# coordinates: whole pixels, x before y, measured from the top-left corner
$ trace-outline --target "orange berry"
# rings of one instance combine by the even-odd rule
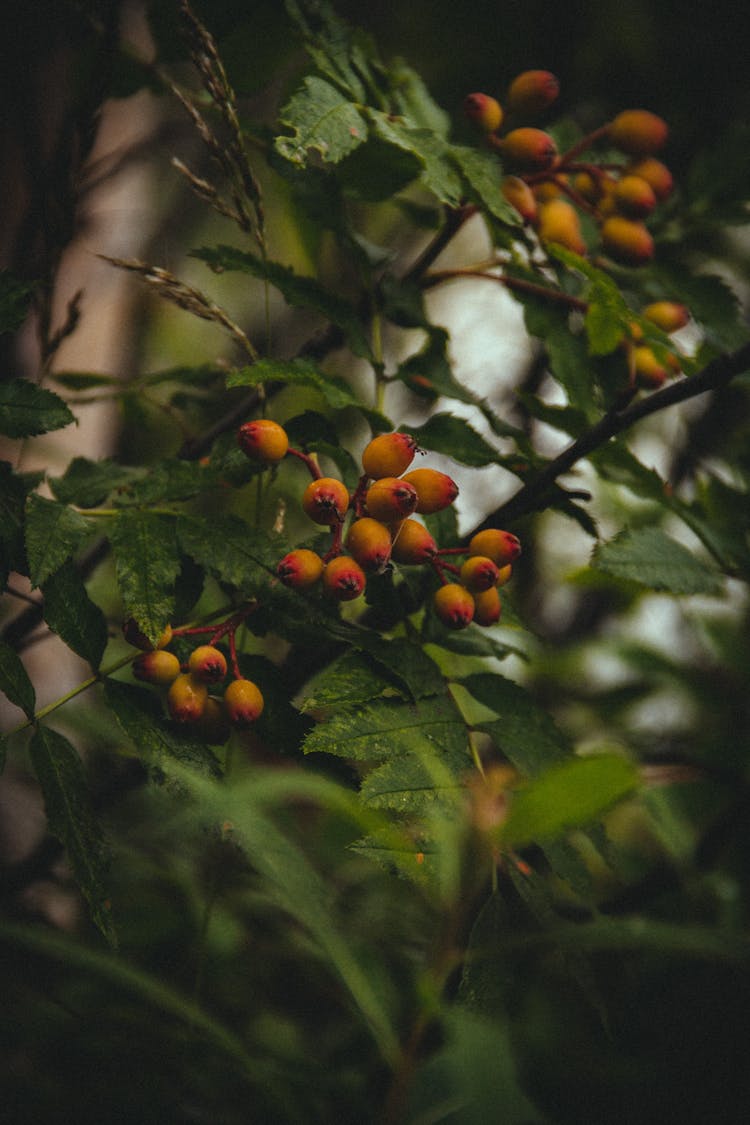
[[[497,623],[501,616],[502,609],[500,597],[496,586],[483,591],[477,592],[473,594],[475,605],[474,622],[483,627],[487,627]]]
[[[626,174],[618,181],[613,192],[614,203],[618,211],[627,217],[636,219],[645,217],[652,212],[657,203],[656,195],[647,181],[640,177],[632,174]]]
[[[651,235],[643,223],[617,215],[613,215],[604,221],[601,228],[601,238],[603,249],[615,261],[625,265],[634,266],[643,265],[654,257],[654,243]]]
[[[379,434],[369,442],[362,454],[362,464],[364,472],[371,478],[398,477],[409,467],[418,448],[416,441],[410,435],[402,433]]]
[[[133,673],[136,678],[142,681],[162,685],[167,685],[172,683],[180,673],[180,661],[173,653],[163,650],[154,650],[141,654],[133,663]]]
[[[422,514],[432,514],[446,508],[452,504],[458,495],[458,487],[451,477],[446,474],[430,468],[415,469],[405,475],[402,479],[415,489],[418,499],[416,511]]]
[[[473,93],[466,96],[463,103],[463,109],[466,117],[483,132],[489,134],[495,132],[501,125],[503,118],[503,112],[502,108],[495,98],[482,93]]]
[[[552,137],[544,131],[535,128],[523,127],[511,131],[503,138],[500,146],[502,153],[507,160],[513,164],[528,170],[539,170],[549,167],[554,161],[557,156],[557,148]]]
[[[189,673],[180,673],[174,680],[169,689],[167,697],[167,704],[170,715],[176,721],[182,723],[196,722],[201,718],[208,696],[207,686]]]
[[[304,511],[315,522],[322,525],[331,525],[341,521],[345,514],[349,505],[349,493],[344,484],[336,478],[323,477],[310,482],[304,491],[301,503]]]
[[[539,114],[555,101],[558,96],[560,88],[559,79],[550,72],[542,70],[530,70],[521,73],[513,79],[509,88],[506,102],[509,112],[531,116]]]
[[[648,320],[667,333],[672,333],[687,325],[690,318],[690,313],[686,306],[680,303],[665,300],[649,304],[642,312],[643,317]]]
[[[533,192],[527,183],[517,176],[508,175],[503,179],[501,189],[507,202],[516,209],[526,224],[534,221],[537,213],[537,202]]]
[[[370,517],[364,517],[353,522],[347,535],[346,544],[351,555],[364,570],[370,572],[381,572],[391,557],[391,533],[386,525]]]
[[[621,111],[610,124],[608,133],[610,141],[623,152],[633,155],[649,155],[661,148],[667,139],[668,127],[663,119],[647,110],[639,109]]]
[[[255,683],[247,679],[239,678],[231,682],[227,687],[224,694],[224,708],[229,721],[233,724],[239,726],[247,726],[255,722],[262,712],[264,707],[264,701],[262,693]]]
[[[499,567],[515,561],[521,555],[521,543],[515,535],[507,531],[493,528],[489,528],[478,532],[472,537],[469,543],[469,555],[474,556],[487,556]]]
[[[454,583],[450,583],[440,587],[434,594],[434,605],[436,614],[443,623],[450,628],[459,629],[467,627],[472,621],[475,611],[475,602],[471,593],[463,586]]]
[[[411,515],[417,507],[418,497],[416,488],[405,478],[384,477],[375,481],[366,492],[365,502],[368,512],[371,517],[384,523],[391,524]]]
[[[351,557],[342,555],[330,560],[325,566],[322,579],[324,588],[339,601],[347,601],[356,599],[363,593],[366,583],[366,576],[359,564]]]
[[[204,683],[214,684],[223,680],[227,672],[227,663],[223,653],[212,645],[202,645],[195,648],[188,659],[188,670],[197,679]]]
[[[578,212],[568,200],[554,199],[539,206],[536,226],[540,240],[546,244],[558,244],[581,256],[586,255],[587,247],[582,235]]]
[[[288,447],[288,437],[282,426],[270,419],[258,419],[242,425],[239,429],[237,436],[238,443],[243,452],[251,459],[267,464],[275,464],[281,461],[287,453]]]
[[[408,565],[419,565],[428,561],[436,555],[438,548],[434,538],[423,524],[413,519],[405,519],[394,533],[391,555],[395,562]]]
[[[300,548],[289,553],[281,559],[277,565],[276,573],[282,583],[291,588],[305,588],[313,585],[322,575],[324,564],[320,556],[312,550]]]
[[[656,388],[660,386],[673,374],[679,369],[679,363],[676,359],[660,361],[652,349],[645,345],[638,345],[633,350],[633,359],[635,371],[640,384],[652,388]]]
[[[543,203],[560,198],[563,193],[560,184],[568,182],[568,176],[560,175],[551,179],[542,181],[533,187],[533,194],[538,203]]]
[[[471,592],[475,593],[488,590],[496,585],[499,574],[498,568],[491,558],[477,555],[469,557],[461,566],[459,575],[461,583]]]
[[[510,563],[498,568],[498,577],[495,585],[499,588],[505,585],[510,579],[512,575],[512,567]]]
[[[627,169],[627,174],[636,175],[645,180],[651,187],[658,201],[663,202],[671,193],[673,189],[673,178],[671,173],[665,165],[654,157],[645,157]]]
[[[123,636],[128,643],[146,652],[164,648],[170,643],[173,633],[171,625],[167,625],[155,644],[152,644],[136,623],[135,619],[130,618],[122,625]]]

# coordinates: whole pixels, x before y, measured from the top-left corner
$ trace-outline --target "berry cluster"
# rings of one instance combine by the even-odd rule
[[[362,475],[352,495],[339,479],[322,475],[313,458],[289,446],[284,427],[263,418],[243,424],[238,433],[239,445],[252,460],[273,466],[285,455],[293,455],[305,462],[312,478],[300,499],[304,511],[314,523],[331,529],[331,545],[323,556],[307,548],[294,549],[280,560],[275,571],[282,584],[295,589],[309,588],[320,582],[325,593],[339,602],[351,601],[364,594],[369,575],[379,574],[392,565],[428,565],[434,570],[439,586],[434,596],[434,609],[439,619],[450,628],[463,628],[473,620],[486,627],[498,621],[501,611],[498,588],[510,579],[512,563],[520,553],[520,542],[510,532],[492,529],[476,534],[467,548],[440,548],[426,526],[413,516],[434,514],[450,506],[458,495],[458,487],[449,475],[431,468],[410,468],[418,449],[415,439],[404,433],[384,433],[370,440],[362,455]],[[460,568],[446,560],[449,555],[469,556]]]
[[[549,71],[531,70],[519,74],[510,84],[503,108],[495,98],[482,93],[469,94],[463,103],[466,116],[473,122],[511,170],[501,185],[506,199],[536,234],[542,246],[556,244],[585,257],[591,249],[601,251],[616,264],[634,267],[646,264],[654,257],[654,240],[644,220],[673,192],[673,178],[668,168],[655,155],[667,140],[668,126],[660,117],[644,109],[623,110],[612,120],[584,137],[565,153],[559,153],[554,138],[542,129],[525,124],[549,108],[559,95],[559,81]],[[681,369],[676,356],[659,359],[636,324],[625,344],[632,381],[653,389]],[[668,334],[685,325],[690,317],[684,306],[669,302],[659,302],[643,310],[642,315]],[[626,160],[595,160],[585,155],[600,141],[622,153]],[[509,122],[515,127],[501,133],[502,126]],[[582,224],[583,214],[590,220]]]
[[[192,724],[207,742],[222,743],[228,738],[232,726],[245,727],[254,722],[263,711],[264,703],[262,693],[256,684],[242,676],[238,666],[235,643],[235,631],[250,609],[230,617],[222,625],[179,629],[168,627],[153,647],[131,618],[123,627],[125,639],[143,652],[133,661],[133,674],[138,679],[167,689],[166,704],[171,718],[181,724]],[[197,645],[184,665],[168,647],[174,638],[206,634],[208,643]],[[215,645],[224,636],[228,637],[233,679],[221,690],[229,674],[226,656]],[[210,689],[222,692],[221,696],[210,693]]]

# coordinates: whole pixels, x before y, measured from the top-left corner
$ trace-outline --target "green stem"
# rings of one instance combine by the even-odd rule
[[[30,718],[28,718],[11,730],[6,737],[17,734],[35,724],[40,720],[58,709],[93,685],[130,663],[140,654],[136,651],[127,655],[83,681],[61,697],[43,707]]]

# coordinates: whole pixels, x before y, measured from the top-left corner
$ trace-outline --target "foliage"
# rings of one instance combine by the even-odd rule
[[[481,1122],[734,1121],[749,1091],[740,1052],[749,1023],[747,837],[749,482],[747,450],[750,340],[732,278],[705,265],[714,234],[707,201],[716,202],[717,223],[748,221],[736,136],[726,177],[720,147],[699,155],[684,185],[649,218],[654,261],[636,266],[604,252],[596,211],[573,184],[575,172],[623,170],[623,158],[569,119],[555,123],[562,163],[526,175],[581,207],[584,245],[546,241],[506,199],[504,136],[465,137],[405,60],[385,61],[368,35],[347,25],[324,0],[288,0],[279,44],[293,33],[306,52],[306,71],[276,97],[274,129],[254,119],[234,91],[255,91],[228,4],[222,45],[186,2],[178,3],[182,38],[154,5],[162,91],[175,96],[208,152],[208,174],[176,162],[186,186],[221,219],[188,261],[204,266],[205,292],[152,263],[109,258],[166,301],[227,333],[228,358],[139,373],[127,383],[98,372],[56,370],[51,362],[78,314],[52,334],[40,290],[3,273],[0,333],[16,331],[31,300],[41,309],[41,379],[11,378],[0,385],[0,428],[12,452],[0,464],[0,573],[9,606],[27,580],[28,618],[5,616],[0,641],[0,687],[19,717],[1,741],[0,763],[36,780],[46,810],[50,855],[64,855],[81,900],[74,925],[36,925],[20,892],[41,875],[34,863],[0,872],[11,908],[1,920],[4,1082],[27,1120],[54,1120],[63,1086],[70,1117],[86,1120]],[[359,454],[372,435],[405,432],[469,482],[502,469],[512,493],[486,501],[480,527],[514,530],[523,543],[497,625],[447,628],[432,598],[470,548],[449,506],[423,519],[440,548],[429,565],[390,565],[367,577],[366,597],[348,602],[279,581],[278,560],[300,547],[335,557],[342,527],[313,526],[299,507],[307,473],[344,480],[357,516],[365,510]],[[449,331],[431,318],[429,292],[471,280],[511,295],[537,354],[505,414],[460,376]],[[257,722],[230,730],[179,722],[157,687],[132,683],[138,651],[120,633],[145,650],[167,643],[184,668],[197,642],[219,647],[233,678],[257,682],[265,704]],[[92,397],[120,405],[124,437],[158,430],[159,449],[140,460],[76,458],[44,479],[14,468],[20,443],[67,427]],[[20,658],[40,620],[92,673],[51,704]],[[260,418],[279,421],[290,441],[288,456],[252,459],[237,448],[237,425]],[[689,402],[703,411],[681,414],[679,447],[657,470],[637,438]],[[270,299],[302,312],[308,336],[292,355],[270,322]],[[244,323],[212,297],[212,271],[258,303]],[[481,226],[486,259],[442,267],[470,221]],[[685,302],[692,324],[678,337],[647,315],[655,301]],[[642,639],[635,624],[656,612],[679,621],[667,646]],[[155,82],[156,71],[123,54],[113,80],[132,89]],[[306,249],[292,265],[274,255],[282,227]],[[666,373],[650,383],[635,362],[641,344]],[[575,562],[561,584],[560,527],[570,532]],[[86,691],[98,701],[86,723],[66,706]],[[544,606],[562,592],[570,608],[567,626]],[[179,87],[189,60],[197,86]]]

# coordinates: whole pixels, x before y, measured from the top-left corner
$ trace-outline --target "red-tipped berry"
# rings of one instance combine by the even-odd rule
[[[470,556],[462,565],[460,569],[460,581],[472,594],[487,590],[496,585],[499,574],[498,566],[487,556]]]
[[[336,478],[323,477],[310,482],[303,494],[302,501],[302,506],[307,515],[315,522],[322,525],[332,525],[342,520],[347,510],[349,503],[349,493],[344,484]]]
[[[125,640],[130,644],[146,652],[164,648],[170,643],[173,633],[171,625],[167,625],[155,644],[152,644],[146,636],[141,630],[133,618],[129,618],[123,625],[122,629]]]
[[[247,679],[242,678],[232,681],[227,687],[224,694],[224,708],[229,721],[236,726],[248,726],[255,722],[262,713],[264,706],[264,701],[262,693],[255,683]]]
[[[475,604],[474,621],[479,625],[483,627],[491,626],[499,621],[502,609],[500,596],[496,587],[492,587],[486,590],[478,592],[473,595]]]
[[[654,257],[654,244],[652,236],[643,223],[620,216],[614,215],[605,220],[601,228],[601,240],[604,251],[615,261],[622,264],[635,267],[646,263]]]
[[[223,653],[212,645],[200,645],[189,656],[188,669],[194,677],[204,683],[214,684],[219,682],[225,678],[227,671],[227,663]]]
[[[450,583],[440,587],[435,593],[434,598],[435,611],[440,620],[448,627],[454,629],[461,629],[467,627],[472,621],[475,611],[475,602],[471,593],[463,586],[454,583]]]
[[[276,569],[277,575],[282,583],[291,588],[304,588],[314,585],[322,575],[324,564],[320,556],[312,550],[300,548],[289,553],[280,560]]]
[[[555,244],[560,245],[581,256],[586,255],[587,247],[582,234],[578,212],[567,200],[554,199],[540,205],[537,218],[536,225],[540,240],[545,244]]]
[[[395,531],[391,551],[391,558],[398,563],[408,565],[420,565],[432,559],[437,553],[437,542],[424,525],[413,519],[405,519]]]
[[[644,218],[653,211],[657,203],[657,197],[649,183],[641,177],[631,174],[625,174],[617,183],[613,192],[613,197],[616,208],[621,214],[634,219]]]
[[[458,495],[458,487],[454,480],[446,474],[430,468],[414,469],[401,478],[416,490],[418,501],[415,510],[421,514],[430,514],[443,510],[452,504]]]
[[[410,435],[401,433],[380,434],[369,442],[362,454],[362,464],[365,474],[374,479],[400,476],[410,465],[418,448],[416,441]]]
[[[141,654],[133,663],[133,673],[136,678],[142,681],[162,685],[167,685],[172,683],[180,673],[180,663],[178,659],[173,653],[163,650],[154,650]]]
[[[560,89],[559,79],[550,72],[542,70],[530,70],[521,73],[511,82],[506,101],[509,112],[525,116],[533,116],[542,112],[556,100]]]
[[[526,127],[511,130],[502,140],[500,147],[502,155],[512,164],[529,171],[541,170],[549,167],[557,157],[557,148],[552,137],[542,130]]]
[[[499,567],[512,562],[521,555],[521,543],[515,535],[507,531],[493,528],[489,528],[478,532],[472,537],[469,543],[469,555],[474,556],[487,556]]]
[[[359,564],[350,556],[338,556],[327,563],[323,572],[323,585],[327,592],[340,601],[348,601],[353,600],[360,596],[364,591],[366,583],[366,576]]]
[[[608,132],[610,142],[622,151],[631,155],[649,155],[660,149],[664,144],[668,135],[668,126],[663,119],[647,110],[640,109],[624,110],[610,124]]]
[[[242,425],[239,429],[237,436],[238,443],[243,452],[251,459],[266,464],[275,464],[281,461],[287,453],[288,447],[288,437],[282,426],[270,419],[258,419]]]
[[[667,333],[672,333],[687,325],[691,315],[685,305],[667,300],[650,303],[642,312],[643,317]]]
[[[363,517],[353,522],[347,535],[346,544],[348,551],[365,572],[377,572],[383,569],[391,557],[391,533],[386,525],[370,517]]]
[[[533,222],[537,213],[537,200],[532,190],[526,182],[517,176],[508,175],[504,178],[501,186],[502,192],[507,202],[511,204],[519,214],[526,224]]]
[[[365,502],[368,513],[373,518],[387,524],[391,524],[411,515],[417,509],[418,497],[416,488],[405,479],[393,477],[386,477],[376,480],[366,492]]]
[[[188,673],[180,673],[172,683],[169,689],[167,697],[167,704],[170,715],[176,721],[182,723],[190,723],[197,722],[201,717],[209,694],[206,685]]]
[[[466,96],[463,103],[464,115],[485,134],[493,133],[499,129],[503,119],[503,113],[502,108],[495,98],[483,93],[473,93]]]
[[[658,201],[662,202],[669,197],[673,189],[673,177],[668,168],[660,161],[653,157],[645,157],[627,169],[627,174],[636,175],[645,180],[651,187]]]

